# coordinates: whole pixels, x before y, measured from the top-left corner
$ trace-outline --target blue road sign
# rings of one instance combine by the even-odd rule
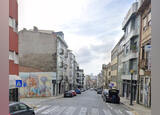
[[[23,84],[23,87],[27,87],[27,83],[25,81]]]
[[[22,87],[22,80],[16,80],[16,87]]]

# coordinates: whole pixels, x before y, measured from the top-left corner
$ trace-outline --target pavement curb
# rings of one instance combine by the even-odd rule
[[[132,115],[141,115],[139,113],[135,111],[135,109],[126,104],[122,102],[120,103],[122,104],[130,109],[132,110],[130,111],[134,114]]]
[[[51,97],[48,98],[48,99],[40,101],[42,102],[54,99],[58,99],[63,98],[63,95],[59,95],[61,96]],[[35,109],[38,108],[37,105],[33,104],[26,104]],[[39,99],[44,99],[46,97],[39,97]],[[29,98],[28,97],[28,99],[29,99]],[[37,99],[38,99],[38,98],[37,97]]]

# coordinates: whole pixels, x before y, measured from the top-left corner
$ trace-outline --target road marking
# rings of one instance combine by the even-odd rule
[[[107,115],[112,115],[110,111],[111,110],[107,110],[103,109],[104,114]]]
[[[64,114],[67,115],[72,115],[76,109],[75,107],[70,107],[64,111]]]
[[[123,114],[123,113],[119,108],[118,112],[121,114]]]
[[[83,107],[82,107],[80,111],[79,115],[86,115],[87,113],[87,108]]]
[[[50,105],[47,105],[43,106],[35,110],[35,113],[39,113],[38,112],[43,110],[49,107],[50,107]]]
[[[135,115],[130,111],[125,111],[130,115]]]
[[[113,107],[112,109],[111,105],[108,104],[108,106],[112,111]]]
[[[47,114],[53,111],[59,107],[60,106],[52,106],[52,107],[42,112],[41,114]]]
[[[92,108],[91,115],[99,115],[99,112],[97,108]]]
[[[38,105],[36,107],[38,108],[42,105]]]
[[[60,108],[56,108],[58,109],[54,111],[52,115],[54,115],[55,112],[55,115],[59,115],[67,108],[65,107],[58,107]]]

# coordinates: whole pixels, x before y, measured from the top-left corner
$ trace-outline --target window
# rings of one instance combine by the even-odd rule
[[[19,111],[19,106],[18,105],[14,105],[9,107],[11,113],[18,111]]]
[[[27,110],[28,107],[27,106],[23,104],[19,104],[19,110]]]
[[[145,58],[145,54],[144,45],[142,48],[142,60]]]
[[[16,24],[16,20],[10,17],[9,18],[9,26],[12,27],[14,32],[18,32],[18,25]]]
[[[129,50],[129,46],[126,46],[126,54],[128,54]]]

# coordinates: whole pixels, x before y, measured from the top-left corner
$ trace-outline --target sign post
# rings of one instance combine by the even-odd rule
[[[132,89],[133,83],[132,85],[133,77],[134,70],[132,70],[130,71],[131,75],[131,84],[130,88],[131,88],[130,101],[130,105],[133,105],[132,101],[133,99],[132,100],[133,96],[133,92]]]

